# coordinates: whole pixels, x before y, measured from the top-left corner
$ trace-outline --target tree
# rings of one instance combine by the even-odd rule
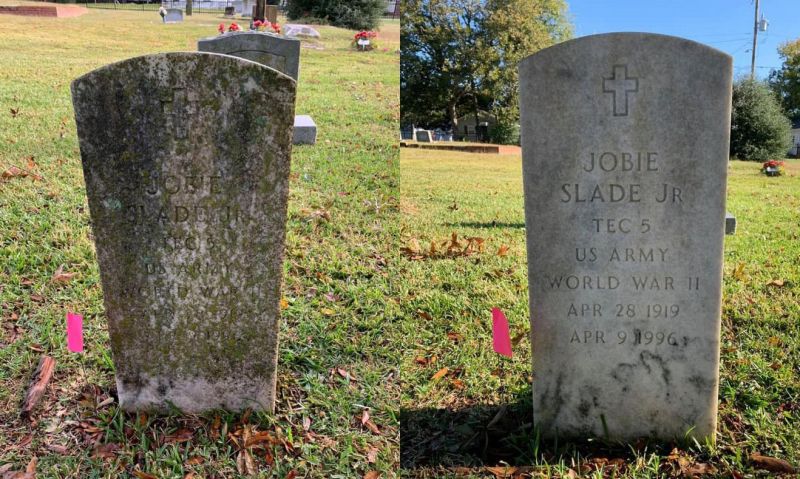
[[[791,42],[787,42],[781,45],[778,50],[783,62],[781,69],[771,73],[769,77],[769,85],[778,98],[784,110],[789,117],[794,120],[800,120],[800,38]]]
[[[486,31],[496,55],[497,67],[492,69],[491,88],[494,105],[492,109],[497,119],[493,141],[505,143],[509,139],[517,140],[518,134],[517,124],[519,119],[519,89],[518,66],[520,61],[535,52],[571,37],[572,33],[571,25],[566,21],[566,3],[562,0],[487,0],[487,9],[490,13],[487,18]]]
[[[791,122],[782,112],[780,105],[766,84],[748,78],[737,81],[734,85],[733,92],[731,130],[731,155],[741,160],[764,161],[771,159],[785,157],[790,146],[790,134]]]
[[[482,1],[476,0],[407,0],[404,4],[401,15],[401,123],[425,124],[450,123],[455,129],[460,113],[468,111],[476,112],[486,95],[482,81],[491,52],[486,46],[483,36],[484,10]]]
[[[376,28],[379,24],[381,16],[386,12],[386,0],[288,0],[287,17],[292,20],[304,18],[315,18],[323,20],[329,24],[346,28],[360,30],[368,30]]]
[[[517,65],[521,59],[540,49],[569,37],[571,30],[566,20],[566,5],[562,0],[406,0],[401,17],[401,123],[433,125],[447,123],[457,129],[457,119],[466,113],[477,114],[478,109],[491,110],[500,122],[492,134],[493,138],[506,141],[513,135],[518,118],[518,88]]]

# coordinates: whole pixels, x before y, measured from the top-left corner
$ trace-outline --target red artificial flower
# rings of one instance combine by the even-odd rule
[[[275,33],[280,33],[280,25],[276,23],[271,23],[271,27]]]
[[[253,25],[256,27],[261,27],[259,26],[265,25],[263,24],[265,23],[260,20],[256,20]]]
[[[220,23],[218,27],[218,30],[221,34],[224,33],[225,29],[225,25],[224,23]]]
[[[228,31],[230,32],[239,31],[240,29],[240,27],[234,22],[230,24]]]

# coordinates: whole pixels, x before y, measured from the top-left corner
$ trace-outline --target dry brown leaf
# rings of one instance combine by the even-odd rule
[[[11,108],[9,109],[11,114],[12,118],[16,118],[19,112],[19,108]]]
[[[311,426],[311,419],[307,416],[303,416],[302,423],[302,424],[304,431],[309,431]]]
[[[796,472],[796,469],[788,462],[784,460],[758,454],[752,454],[750,458],[756,468],[766,470],[771,472],[792,474]]]
[[[364,425],[373,433],[377,435],[380,435],[380,431],[378,427],[374,423],[372,420],[368,420]]]
[[[370,419],[369,409],[365,408],[362,412],[361,421],[361,425],[365,425]]]
[[[154,475],[143,472],[138,470],[134,470],[133,473],[137,478],[142,479],[158,479],[158,477]]]
[[[195,456],[193,457],[188,459],[184,464],[184,466],[189,466],[193,465],[202,464],[203,463],[205,459],[201,456]]]
[[[265,431],[257,432],[249,436],[245,442],[243,447],[248,448],[259,444],[266,443],[277,444],[278,442],[276,438],[270,433]]]
[[[458,379],[453,379],[451,382],[451,383],[455,389],[461,390],[465,388],[465,383],[462,381]]]
[[[510,467],[505,467],[499,466],[497,467],[486,467],[485,470],[492,474],[499,479],[508,478],[517,472],[517,468],[512,466]]]
[[[377,456],[379,452],[379,448],[375,447],[371,447],[373,448],[370,448],[367,454],[367,457],[368,463],[375,463],[377,459]]]
[[[295,479],[297,476],[297,471],[293,469],[294,470],[289,471],[286,476],[285,479]]]
[[[380,473],[377,471],[371,470],[364,475],[364,479],[377,479],[380,477]]]
[[[25,171],[13,165],[7,169],[2,173],[1,177],[4,179],[17,178],[15,177],[23,178],[29,176],[28,172]]]
[[[447,335],[448,339],[449,339],[455,342],[459,342],[463,340],[464,338],[462,334],[455,332],[448,332]]]
[[[167,444],[191,441],[193,437],[193,431],[188,429],[181,429],[173,434],[168,435],[164,437],[163,444]]]
[[[429,321],[431,321],[434,319],[433,318],[429,313],[419,310],[418,309],[417,314],[421,317]]]
[[[509,246],[504,244],[500,246],[497,252],[497,256],[501,256],[502,257],[506,256],[509,249]]]
[[[445,367],[443,367],[438,371],[431,377],[431,381],[437,381],[443,377],[449,372],[449,368]]]
[[[35,294],[31,294],[30,297],[31,301],[38,302],[42,302],[44,301],[44,297],[41,295]]]
[[[767,283],[768,287],[769,286],[783,287],[785,284],[785,280],[781,279],[775,279]]]
[[[286,298],[281,298],[280,303],[280,309],[283,310],[287,309],[289,305],[288,300],[287,302]]]
[[[64,265],[60,265],[52,277],[52,281],[56,283],[67,283],[73,279],[78,273],[71,273],[67,272],[67,273],[63,272]]]
[[[745,263],[740,262],[735,266],[733,270],[732,275],[735,279],[740,280],[744,279],[744,271]]]

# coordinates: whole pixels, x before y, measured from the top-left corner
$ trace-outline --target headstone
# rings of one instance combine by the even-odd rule
[[[229,17],[233,16],[235,13],[235,7],[233,6],[226,6],[224,12],[224,16]]]
[[[645,438],[714,440],[717,408],[723,240],[730,121],[732,60],[728,55],[692,41],[660,35],[635,33],[613,33],[580,38],[545,49],[523,60],[520,67],[520,98],[533,366],[533,420],[544,436],[598,436],[624,440]]]
[[[725,235],[731,235],[735,234],[736,230],[736,219],[734,215],[726,211],[725,222]]]
[[[183,10],[176,8],[168,8],[167,11],[164,22],[167,23],[178,23],[183,21]]]
[[[433,141],[433,137],[430,130],[417,130],[416,133],[416,140],[419,142],[431,142]]]
[[[258,64],[229,56],[203,53],[167,53],[134,58],[100,68],[73,81],[72,91],[82,162],[103,289],[120,404],[126,410],[179,408],[187,413],[215,408],[273,410],[276,381],[277,339],[295,88],[292,78]]]
[[[275,69],[291,77],[297,81],[299,74],[300,40],[288,38],[264,32],[248,31],[246,32],[229,32],[218,36],[205,38],[198,41],[198,50],[202,52],[209,52],[225,54],[247,59]]]
[[[283,34],[288,37],[294,37],[303,36],[313,38],[320,38],[321,36],[317,30],[307,25],[293,24],[285,24],[283,27]]]
[[[293,145],[301,145],[305,144],[310,145],[314,145],[316,142],[317,127],[311,116],[307,115],[297,115],[294,122]]]
[[[298,80],[299,74],[300,40],[288,38],[269,33],[248,31],[249,32],[233,32],[198,40],[198,50],[203,51],[226,54],[251,60],[276,69]],[[315,144],[317,129],[316,125],[311,117],[307,115],[299,115],[295,118],[293,144]]]

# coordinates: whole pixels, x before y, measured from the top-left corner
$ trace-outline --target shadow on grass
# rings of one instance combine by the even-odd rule
[[[525,228],[524,222],[515,223],[503,222],[492,221],[490,222],[458,222],[446,223],[445,226],[454,227],[479,228]]]
[[[631,445],[594,438],[578,440],[539,439],[538,431],[533,427],[531,391],[529,387],[519,395],[513,403],[498,406],[476,405],[455,410],[443,409],[400,409],[401,467],[404,477],[449,477],[454,474],[486,472],[484,468],[504,465],[522,467],[547,464],[573,466],[580,464],[590,468],[599,461],[605,465],[633,463],[643,453],[666,454],[679,444],[642,439]]]

